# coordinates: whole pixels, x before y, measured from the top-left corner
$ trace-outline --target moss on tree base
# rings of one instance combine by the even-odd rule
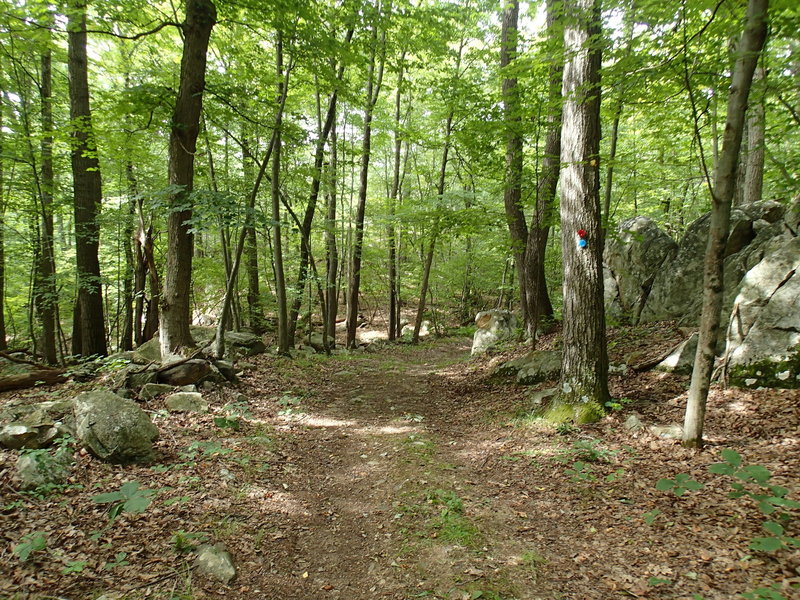
[[[537,411],[536,416],[547,422],[554,424],[573,423],[578,425],[596,422],[605,416],[605,411],[599,403],[593,401],[574,403],[569,403],[560,395],[552,398],[551,402]]]

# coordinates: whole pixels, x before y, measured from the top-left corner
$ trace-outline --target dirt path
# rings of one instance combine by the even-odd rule
[[[749,498],[730,499],[731,478],[709,473],[709,465],[720,460],[720,448],[735,449],[746,465],[759,465],[773,474],[770,482],[797,491],[800,487],[800,391],[713,389],[705,426],[709,447],[699,454],[644,429],[630,432],[623,424],[633,410],[646,425],[681,422],[687,378],[634,372],[612,378],[612,393],[622,408],[593,426],[555,428],[524,418],[530,407],[529,389],[489,377],[490,363],[469,359],[469,340],[452,338],[414,347],[402,344],[337,356],[257,357],[238,385],[205,393],[210,413],[169,413],[162,396],[144,404],[161,432],[156,465],[124,466],[105,464],[78,450],[68,485],[27,495],[14,490],[15,452],[0,450],[0,599],[135,600],[352,600],[433,598],[439,600],[605,600],[632,598],[655,600],[729,600],[747,592],[754,600],[800,599],[800,551],[788,546],[775,552],[753,552],[747,545],[763,534],[764,517]],[[226,586],[193,570],[194,551],[201,542],[225,544],[236,560],[239,575]],[[141,513],[124,512],[109,521],[108,505],[94,500],[134,480],[151,501]],[[656,487],[658,480],[681,475],[704,486],[680,497]],[[617,350],[651,342],[651,332],[622,331]],[[77,393],[75,385],[35,392],[51,399],[69,399]],[[783,519],[786,535],[800,540],[798,510]],[[23,561],[16,549],[36,538],[41,542]]]
[[[518,543],[499,538],[518,517],[505,505],[485,494],[485,457],[473,451],[482,435],[480,420],[466,428],[456,400],[441,385],[449,367],[468,358],[469,346],[461,339],[413,353],[372,354],[326,366],[311,396],[279,416],[287,461],[282,472],[287,510],[279,552],[269,551],[274,571],[253,585],[269,598],[406,598],[432,596],[456,598],[508,594],[520,599],[537,597],[529,591],[539,555]]]

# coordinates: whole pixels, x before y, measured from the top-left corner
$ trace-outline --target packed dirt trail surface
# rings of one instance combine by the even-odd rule
[[[466,419],[458,395],[447,389],[448,369],[468,358],[469,342],[460,338],[414,351],[368,354],[322,366],[309,390],[313,393],[280,416],[285,442],[281,448],[286,458],[281,479],[282,492],[272,500],[281,522],[269,553],[270,570],[254,586],[269,598],[410,598],[436,594],[451,597],[470,597],[484,578],[499,578],[503,588],[515,587],[517,598],[531,598],[536,556],[525,557],[524,544],[503,538],[509,526],[517,529],[519,517],[512,508],[492,498],[483,487],[492,474],[485,469],[486,455],[479,451],[484,436],[481,420]]]
[[[413,600],[611,600],[629,598],[656,600],[729,600],[760,588],[767,591],[753,599],[800,599],[800,551],[789,546],[768,553],[750,550],[751,541],[764,535],[764,517],[750,497],[729,498],[733,478],[709,472],[724,447],[738,452],[744,463],[770,472],[769,483],[786,487],[795,501],[800,484],[800,390],[713,389],[709,399],[704,452],[689,451],[661,432],[673,430],[683,416],[688,377],[630,370],[610,378],[614,409],[598,423],[580,427],[547,425],[530,417],[538,387],[491,375],[498,364],[526,352],[524,348],[470,359],[470,339],[453,337],[420,344],[372,344],[368,350],[331,356],[299,353],[293,359],[267,354],[251,358],[237,384],[204,391],[209,413],[170,413],[163,395],[141,403],[161,432],[154,464],[108,465],[75,447],[69,485],[29,496],[14,489],[15,451],[0,450],[0,600],[201,600]],[[678,329],[662,325],[611,332],[612,362],[632,354],[645,361],[674,344]],[[237,576],[225,585],[194,567],[199,544],[225,544],[236,562]],[[140,512],[112,511],[96,499],[134,483],[151,500]],[[103,387],[104,380],[55,386],[22,396],[0,395],[0,403],[71,398],[84,389]],[[657,487],[657,481],[682,479],[703,486],[680,495]],[[784,521],[786,539],[800,538],[798,511],[791,509]],[[35,533],[47,542],[22,561],[17,549]],[[541,339],[540,347],[551,348],[558,344],[558,332]],[[748,493],[764,490],[747,482]]]

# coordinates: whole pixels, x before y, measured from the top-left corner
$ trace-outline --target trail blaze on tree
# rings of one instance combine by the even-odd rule
[[[564,102],[561,159],[561,219],[564,268],[563,349],[561,387],[557,405],[552,411],[562,411],[565,418],[581,422],[594,420],[600,417],[609,398],[607,379],[608,367],[605,332],[603,296],[602,251],[599,193],[600,89],[599,85],[600,53],[597,39],[600,29],[599,1],[591,0],[576,0],[564,4],[565,18],[564,38],[567,57],[564,68],[563,85]],[[585,232],[586,247],[580,245],[580,229]]]

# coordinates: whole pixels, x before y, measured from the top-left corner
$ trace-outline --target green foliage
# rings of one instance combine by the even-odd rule
[[[439,512],[438,517],[432,521],[432,528],[436,530],[438,537],[444,540],[467,546],[473,542],[477,534],[476,528],[465,518],[463,502],[455,492],[437,489],[426,494],[425,499],[428,504],[438,508]]]
[[[15,545],[12,551],[22,562],[26,562],[34,553],[42,551],[47,547],[47,537],[45,532],[39,531],[35,531],[23,536],[19,544]]]
[[[109,504],[108,512],[109,516],[109,521],[112,522],[122,513],[134,514],[139,514],[145,511],[158,491],[139,487],[139,481],[133,480],[123,484],[118,491],[98,494],[92,497],[93,502],[100,504]]]
[[[566,462],[577,459],[584,462],[591,463],[608,463],[612,461],[618,452],[618,451],[601,447],[601,441],[595,438],[591,438],[587,440],[578,440],[574,441],[571,448],[563,450],[555,459],[561,462]]]
[[[61,573],[66,575],[69,574],[78,574],[83,572],[88,563],[87,561],[69,561],[65,567],[61,569]]]
[[[682,496],[689,490],[695,491],[702,488],[703,484],[691,478],[688,474],[680,473],[673,479],[661,479],[657,482],[656,487],[659,491],[671,491],[677,496]]]
[[[240,422],[238,418],[226,417],[214,417],[213,421],[216,426],[222,429],[231,429],[237,432],[240,428]]]
[[[596,480],[596,476],[593,474],[593,470],[591,466],[581,461],[577,461],[573,463],[571,470],[566,468],[565,473],[571,476],[572,481],[577,481],[590,482]]]
[[[769,483],[772,476],[769,470],[761,465],[743,465],[743,458],[733,449],[723,449],[720,454],[723,461],[709,466],[709,471],[714,474],[727,476],[735,479],[730,483],[732,490],[728,496],[732,498],[749,498],[754,502],[761,513],[771,518],[761,524],[769,536],[754,538],[750,543],[749,548],[756,551],[772,552],[791,547],[800,548],[800,539],[786,535],[785,525],[791,521],[793,510],[800,509],[800,503],[787,498],[790,489]]]
[[[115,555],[113,560],[107,562],[103,565],[104,570],[112,570],[118,567],[125,566],[130,564],[126,559],[128,554],[125,552],[117,552]]]

